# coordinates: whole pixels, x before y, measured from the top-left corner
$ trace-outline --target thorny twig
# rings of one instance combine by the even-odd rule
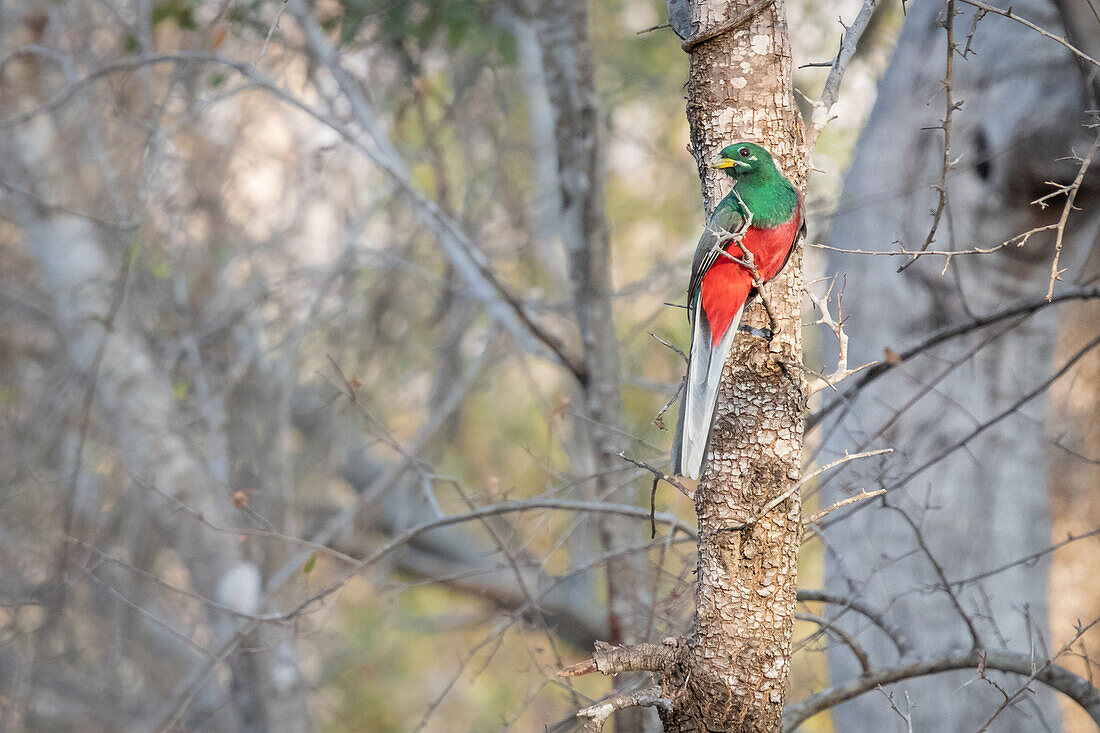
[[[840,86],[845,72],[857,49],[859,41],[873,16],[878,0],[864,0],[855,20],[848,27],[841,24],[844,29],[839,50],[832,64],[820,97],[813,102],[810,123],[806,131],[805,141],[807,168],[812,168],[812,159],[817,140],[825,126],[836,117],[832,113],[833,108],[839,97]]]
[[[915,259],[936,256],[943,256],[945,260],[941,274],[945,273],[952,259],[957,256],[992,254],[1010,246],[1024,247],[1032,237],[1042,232],[1051,230],[1056,228],[1056,223],[1032,228],[1025,232],[1013,236],[997,244],[986,247],[976,246],[967,249],[955,250],[907,249],[899,242],[894,242],[899,248],[895,250],[868,250],[843,248],[817,243],[808,243],[808,247],[845,254],[850,254],[868,256],[907,257]]]
[[[1080,188],[1085,175],[1100,145],[1100,125],[1096,125],[1098,132],[1088,152],[1082,161],[1077,175],[1067,192],[1067,199],[1056,227],[1055,252],[1051,267],[1051,272],[1046,297],[1048,302],[1052,300],[1055,281],[1061,279],[1061,272],[1058,267],[1063,244],[1064,234],[1070,211],[1074,208],[1073,203]]]
[[[806,522],[806,524],[813,524],[836,510],[863,500],[887,494],[886,489],[878,489],[873,491],[863,490],[858,494],[838,501],[826,508],[812,515]]]
[[[850,402],[857,392],[898,366],[935,347],[952,339],[1015,317],[1030,315],[1048,306],[1076,300],[1091,300],[1100,298],[1100,286],[1081,286],[1076,289],[1060,293],[1049,301],[1044,297],[1008,306],[1002,309],[959,325],[946,327],[932,334],[919,344],[899,353],[889,360],[880,362],[869,368],[842,392],[837,398],[808,418],[806,429],[810,430],[838,408]]]
[[[848,455],[822,466],[806,475],[781,494],[768,502],[754,517],[739,525],[723,529],[722,531],[743,531],[752,527],[774,509],[792,496],[803,486],[818,476],[834,468],[854,460],[894,452],[889,448]]]
[[[824,297],[818,297],[809,290],[804,291],[813,304],[820,310],[822,315],[819,320],[810,325],[827,325],[838,340],[838,359],[837,366],[833,373],[828,375],[816,375],[807,383],[807,398],[826,388],[831,388],[835,391],[838,383],[855,374],[873,366],[876,362],[869,362],[861,366],[853,368],[848,368],[848,337],[843,328],[842,293],[837,294],[837,315],[834,320],[829,307],[829,301],[835,282],[835,277]]]
[[[653,489],[651,493],[651,508],[650,517],[654,536],[656,529],[654,501],[657,483],[659,481],[664,481],[675,487],[685,496],[690,499],[694,500],[694,494],[676,479],[651,465],[627,456],[624,451],[620,451],[617,455],[624,460],[653,474],[654,478]]]
[[[1087,631],[1100,622],[1100,617],[1096,617],[1086,625],[1079,624],[1075,634],[1061,649],[1041,665],[1033,665],[1034,669],[1021,686],[1011,695],[1005,695],[1005,699],[1002,703],[977,731],[977,733],[983,733],[988,730],[993,721],[1019,696],[1029,689],[1029,684],[1034,680],[1039,679],[1041,674],[1054,664],[1054,661],[1069,651],[1073,644],[1077,642]],[[1099,723],[1096,712],[1089,710],[1093,718]],[[1096,689],[1090,686],[1092,692],[1096,694]],[[982,669],[984,675],[984,665]]]
[[[899,267],[897,271],[902,272],[915,262],[930,245],[934,239],[948,201],[948,174],[956,165],[959,159],[952,160],[950,156],[952,116],[962,103],[955,104],[953,93],[953,79],[954,57],[958,49],[954,36],[954,20],[959,11],[956,9],[955,0],[948,0],[942,26],[946,32],[946,72],[942,82],[945,94],[945,116],[938,127],[944,132],[944,140],[940,183],[934,187],[938,194],[938,202],[933,214],[933,220],[929,231],[919,253]]]

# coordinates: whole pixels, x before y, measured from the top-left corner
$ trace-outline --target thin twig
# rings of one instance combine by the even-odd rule
[[[825,509],[812,515],[806,522],[806,524],[812,524],[817,522],[834,511],[848,505],[870,498],[887,494],[885,488],[872,491],[863,490],[860,494],[852,496],[836,502]]]
[[[808,289],[804,291],[808,297],[821,312],[821,318],[811,325],[826,325],[834,334],[838,341],[838,357],[836,369],[829,375],[814,374],[814,378],[809,381],[806,387],[807,397],[811,396],[824,389],[830,388],[836,391],[836,385],[847,378],[873,366],[876,362],[870,362],[855,368],[848,368],[848,337],[843,328],[842,293],[837,294],[837,315],[834,320],[829,307],[829,299],[835,283],[835,277],[824,297],[818,297]]]
[[[821,65],[831,67],[820,97],[813,102],[810,124],[807,129],[805,142],[807,166],[812,168],[812,154],[818,138],[825,127],[834,117],[832,110],[839,97],[840,86],[845,72],[858,47],[858,43],[870,22],[878,0],[865,0],[851,25],[844,26],[844,31],[836,58],[831,64],[827,63]]]
[[[622,459],[653,474],[655,478],[670,484],[676,488],[685,496],[690,499],[694,500],[694,493],[681,484],[677,479],[646,463],[632,458],[626,455],[624,451],[620,451],[617,455]]]
[[[906,633],[903,629],[894,626],[887,621],[884,614],[869,607],[854,598],[847,596],[841,596],[821,590],[803,589],[797,591],[797,601],[803,603],[823,603],[842,607],[842,611],[850,610],[864,617],[882,631],[893,643],[900,657],[907,657],[911,650],[911,644]]]
[[[1100,62],[1095,59],[1068,42],[1066,38],[1057,36],[1035,24],[1015,14],[1012,10],[1011,6],[1006,10],[975,0],[959,0],[964,3],[979,9],[984,12],[1002,16],[1011,19],[1037,32],[1041,35],[1059,43],[1083,60],[1095,66],[1100,67]]]
[[[897,354],[895,358],[877,363],[868,369],[843,391],[837,398],[808,418],[806,429],[810,430],[838,408],[849,403],[858,392],[896,367],[937,346],[952,339],[1015,317],[1030,315],[1048,306],[1078,300],[1091,300],[1100,298],[1100,286],[1083,286],[1076,289],[1060,293],[1049,301],[1044,297],[1021,302],[959,325],[946,327],[936,331],[919,344]]]
[[[1002,651],[988,651],[970,650],[949,652],[931,657],[908,662],[893,668],[877,669],[868,674],[824,691],[785,708],[783,719],[783,733],[791,733],[810,717],[884,685],[891,684],[909,679],[956,670],[983,668],[1022,675],[1040,682],[1068,696],[1086,711],[1094,721],[1100,724],[1100,693],[1087,680],[1053,663],[1046,664],[1037,669],[1031,655]]]
[[[793,616],[799,620],[805,621],[816,624],[823,630],[832,634],[851,650],[860,665],[862,671],[865,675],[870,672],[872,668],[869,656],[852,636],[829,620],[809,613],[797,613]]]
[[[886,448],[867,452],[848,455],[842,458],[820,467],[802,478],[781,494],[768,502],[756,516],[740,525],[724,529],[724,531],[740,531],[751,528],[775,508],[791,497],[804,485],[818,476],[836,467],[854,460],[893,452],[893,449]]]
[[[898,268],[899,273],[911,266],[931,244],[934,239],[948,201],[948,174],[959,161],[950,158],[951,134],[953,113],[961,104],[956,105],[953,96],[953,67],[957,46],[954,39],[954,20],[958,13],[954,0],[947,0],[946,15],[942,25],[946,32],[946,71],[942,83],[945,94],[945,116],[939,127],[944,134],[941,174],[939,185],[933,187],[938,191],[938,202],[933,214],[933,220],[927,236],[918,253]]]
[[[1065,230],[1070,211],[1074,209],[1073,204],[1085,175],[1100,145],[1100,125],[1097,125],[1097,135],[1082,163],[1075,179],[1068,190],[1067,199],[1058,222],[1056,230],[1055,254],[1052,262],[1050,278],[1046,297],[1048,302],[1052,300],[1055,281],[1061,279],[1061,273],[1058,268],[1062,249]]]

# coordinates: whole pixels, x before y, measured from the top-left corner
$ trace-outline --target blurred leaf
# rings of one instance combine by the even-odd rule
[[[317,557],[317,553],[314,551],[306,561],[303,566],[302,570],[303,574],[307,574],[311,572],[314,568],[316,563]]]
[[[198,28],[193,16],[193,9],[197,4],[197,0],[163,0],[154,6],[151,15],[151,23],[153,27],[166,20],[174,21],[180,28],[191,30]]]
[[[177,402],[181,402],[186,399],[188,392],[188,384],[180,380],[173,382],[172,388],[173,394],[173,399]]]
[[[359,29],[362,25],[369,11],[371,0],[345,0],[341,3],[344,12],[340,24],[340,45],[345,44],[353,40]]]
[[[142,244],[140,239],[136,234],[133,238],[127,251],[127,255],[128,265],[133,266],[140,259],[142,252]]]

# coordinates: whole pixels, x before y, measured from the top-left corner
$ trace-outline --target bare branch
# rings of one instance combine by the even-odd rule
[[[590,659],[561,669],[557,675],[564,677],[574,677],[586,675],[597,671],[608,676],[630,671],[660,671],[673,661],[677,641],[671,638],[660,644],[649,643],[627,646],[616,646],[602,642],[596,642],[596,651]]]
[[[918,677],[956,670],[985,668],[1024,676],[1042,683],[1074,700],[1094,721],[1100,724],[1100,692],[1085,679],[1051,662],[1037,668],[1031,655],[1002,651],[969,650],[964,652],[951,652],[906,663],[897,667],[875,670],[870,673],[812,696],[784,709],[783,733],[792,733],[805,721],[815,715],[884,685]]]
[[[656,706],[671,710],[671,701],[662,697],[660,687],[651,687],[631,692],[614,695],[594,705],[582,709],[577,713],[577,717],[589,718],[585,728],[585,733],[598,733],[602,731],[607,718],[616,711],[631,707],[649,707]]]
[[[1053,374],[1002,412],[981,424],[961,440],[926,461],[886,488],[889,491],[901,487],[918,475],[972,441],[977,437],[1018,410],[1026,404],[1044,392],[1056,381],[1071,369],[1074,365],[1094,348],[1100,345],[1100,336],[1097,336],[1080,349]]]
[[[752,519],[739,526],[732,527],[727,531],[738,531],[750,528],[762,519],[771,511],[795,494],[800,488],[818,476],[836,467],[854,460],[893,452],[893,449],[881,449],[867,452],[849,455],[822,466],[802,478],[787,490],[767,503],[759,513]]]
[[[947,0],[944,20],[942,26],[946,32],[946,72],[942,82],[945,95],[945,115],[939,127],[944,133],[943,149],[940,182],[934,187],[938,194],[938,202],[933,214],[933,220],[927,236],[918,253],[898,268],[899,273],[905,270],[919,258],[933,242],[948,200],[948,173],[957,165],[958,159],[952,160],[950,151],[953,113],[962,105],[955,103],[953,95],[953,78],[954,60],[958,47],[955,42],[954,29],[955,16],[959,14],[954,0]]]
[[[1059,37],[1031,22],[1015,14],[1010,7],[1006,10],[975,0],[961,0],[959,1],[979,9],[984,12],[1002,16],[1015,21],[1037,32],[1041,35],[1057,42],[1064,46],[1081,59],[1095,66],[1100,67],[1100,62],[1082,51],[1067,41],[1065,37]]]
[[[811,602],[819,602],[839,606],[843,609],[849,609],[865,617],[889,637],[901,657],[907,656],[912,648],[905,631],[889,623],[881,613],[874,610],[853,598],[840,596],[821,590],[802,589],[797,592],[797,600],[804,603]]]
[[[1100,124],[1097,124],[1097,135],[1082,162],[1077,175],[1067,192],[1067,198],[1058,222],[1056,228],[1055,254],[1052,262],[1050,278],[1046,297],[1048,302],[1052,299],[1055,281],[1060,280],[1062,274],[1058,267],[1061,254],[1066,226],[1070,212],[1085,175],[1100,145]]]
[[[652,466],[644,462],[626,456],[624,452],[620,452],[616,455],[624,460],[653,474],[657,479],[665,482],[677,488],[682,494],[690,499],[694,499],[694,494],[675,478]]]
[[[873,16],[878,0],[864,0],[856,17],[852,24],[844,27],[840,48],[832,64],[820,97],[813,102],[810,123],[807,129],[805,142],[807,166],[812,167],[813,151],[819,136],[827,124],[833,119],[832,110],[839,97],[840,86],[845,72],[857,49],[859,41]]]
[[[838,383],[851,376],[873,366],[875,362],[870,362],[858,367],[848,368],[848,337],[843,328],[843,317],[841,295],[837,294],[837,315],[834,319],[829,308],[828,300],[833,286],[831,282],[829,290],[824,297],[820,298],[807,289],[806,294],[822,314],[820,319],[811,325],[827,325],[838,340],[838,357],[837,366],[833,373],[828,375],[815,375],[808,383],[806,389],[807,398],[828,387],[835,391]]]
[[[824,630],[832,634],[853,652],[864,675],[871,672],[871,662],[866,652],[852,636],[829,620],[812,614],[804,613],[796,613],[794,618],[813,623],[819,626]]]
[[[863,490],[860,494],[845,498],[836,502],[825,509],[818,512],[813,515],[807,520],[806,524],[813,524],[834,511],[841,508],[864,500],[870,498],[887,494],[885,488],[872,491]]]
[[[944,328],[932,334],[919,344],[896,355],[896,359],[880,362],[869,368],[834,400],[819,410],[807,419],[807,430],[811,429],[839,407],[849,402],[863,388],[903,363],[949,340],[1014,317],[1030,315],[1048,306],[1078,300],[1090,300],[1100,298],[1100,286],[1084,286],[1061,293],[1049,300],[1045,297],[1020,303],[958,325]]]

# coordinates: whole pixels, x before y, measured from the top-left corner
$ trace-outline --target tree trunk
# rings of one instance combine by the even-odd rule
[[[600,135],[599,101],[595,85],[594,63],[588,35],[587,3],[574,0],[547,0],[539,5],[535,25],[542,57],[546,88],[553,116],[557,155],[557,179],[561,209],[560,229],[581,343],[584,371],[581,379],[582,431],[586,435],[593,477],[587,492],[591,498],[607,501],[633,489],[628,465],[617,455],[629,446],[625,438],[618,342],[612,315],[610,246],[603,194],[604,161]],[[649,604],[644,594],[647,557],[639,552],[623,557],[614,557],[607,562],[608,630],[612,644],[644,642]],[[594,519],[600,552],[609,554],[638,542],[638,524],[627,518],[603,516]],[[625,730],[643,730],[643,709],[623,710],[620,721]],[[628,674],[615,679],[617,690],[635,684]],[[632,504],[635,498],[628,494],[622,500]]]
[[[847,496],[845,489],[888,488],[885,501],[859,506],[830,530],[829,585],[888,613],[888,618],[911,635],[918,654],[962,647],[1057,650],[1068,634],[1047,637],[1047,564],[1020,566],[947,594],[938,564],[949,582],[969,577],[1048,546],[1051,528],[1047,491],[1047,447],[1044,440],[1045,392],[1024,401],[1049,378],[1059,313],[1053,306],[1031,316],[967,334],[898,367],[842,407],[843,416],[826,427],[826,460],[867,447],[892,447],[896,452],[880,461],[851,463],[832,483],[824,502]],[[953,25],[957,45],[950,89],[958,106],[952,114],[950,159],[960,159],[947,178],[948,199],[931,250],[960,250],[992,246],[1059,218],[1065,198],[1053,198],[1045,212],[1029,202],[1054,190],[1047,181],[1072,182],[1080,166],[1067,155],[1086,153],[1096,133],[1083,128],[1088,95],[1084,80],[1066,48],[1007,18],[986,14],[969,39],[974,15],[962,4]],[[919,248],[929,235],[943,164],[944,81],[947,53],[943,1],[909,3],[904,28],[850,170],[829,240],[837,248],[885,251]],[[920,342],[940,327],[960,324],[1012,303],[1042,300],[1049,284],[1054,238],[1049,230],[990,254],[944,257],[923,257],[899,275],[900,257],[830,254],[830,269],[846,277],[844,306],[853,364],[882,359],[885,347],[897,353]],[[996,688],[967,671],[904,682],[913,704],[913,729],[954,731],[977,730],[1004,698]],[[1060,267],[1068,270],[1054,294],[1070,287],[1096,234],[1095,183],[1090,176],[1076,198],[1081,211],[1070,217]],[[836,708],[836,728],[853,733],[894,729],[899,719],[883,695],[868,695]],[[1001,714],[992,730],[1058,730],[1058,713],[1049,692],[1038,693]],[[895,659],[891,642],[846,617],[841,622],[878,664]],[[1050,1],[1014,2],[1013,11],[1058,35],[1063,31]],[[835,683],[860,674],[846,649],[829,655]],[[963,445],[960,441],[1007,410],[1007,415]],[[1004,680],[1013,691],[1019,680]]]
[[[801,535],[801,501],[796,493],[743,532],[735,528],[756,516],[767,503],[787,491],[799,477],[802,450],[803,408],[800,371],[787,366],[801,362],[802,253],[795,251],[783,273],[764,289],[781,327],[770,348],[762,339],[741,332],[731,350],[719,395],[707,469],[695,493],[700,535],[693,631],[678,651],[679,667],[665,678],[664,692],[672,702],[671,710],[662,713],[667,731],[779,731],[786,692],[796,588],[796,564]],[[782,171],[800,188],[805,181],[801,120],[791,92],[791,57],[782,2],[761,10],[740,29],[721,34],[691,49],[687,107],[692,147],[703,181],[703,194],[708,213],[729,189],[728,180],[706,166],[722,147],[738,140],[757,140],[772,152]],[[750,3],[697,0],[690,3],[690,27],[676,29],[683,36],[694,37],[746,11]],[[758,301],[747,309],[743,323],[760,328],[769,322]],[[671,18],[679,17],[679,8],[670,7]]]

